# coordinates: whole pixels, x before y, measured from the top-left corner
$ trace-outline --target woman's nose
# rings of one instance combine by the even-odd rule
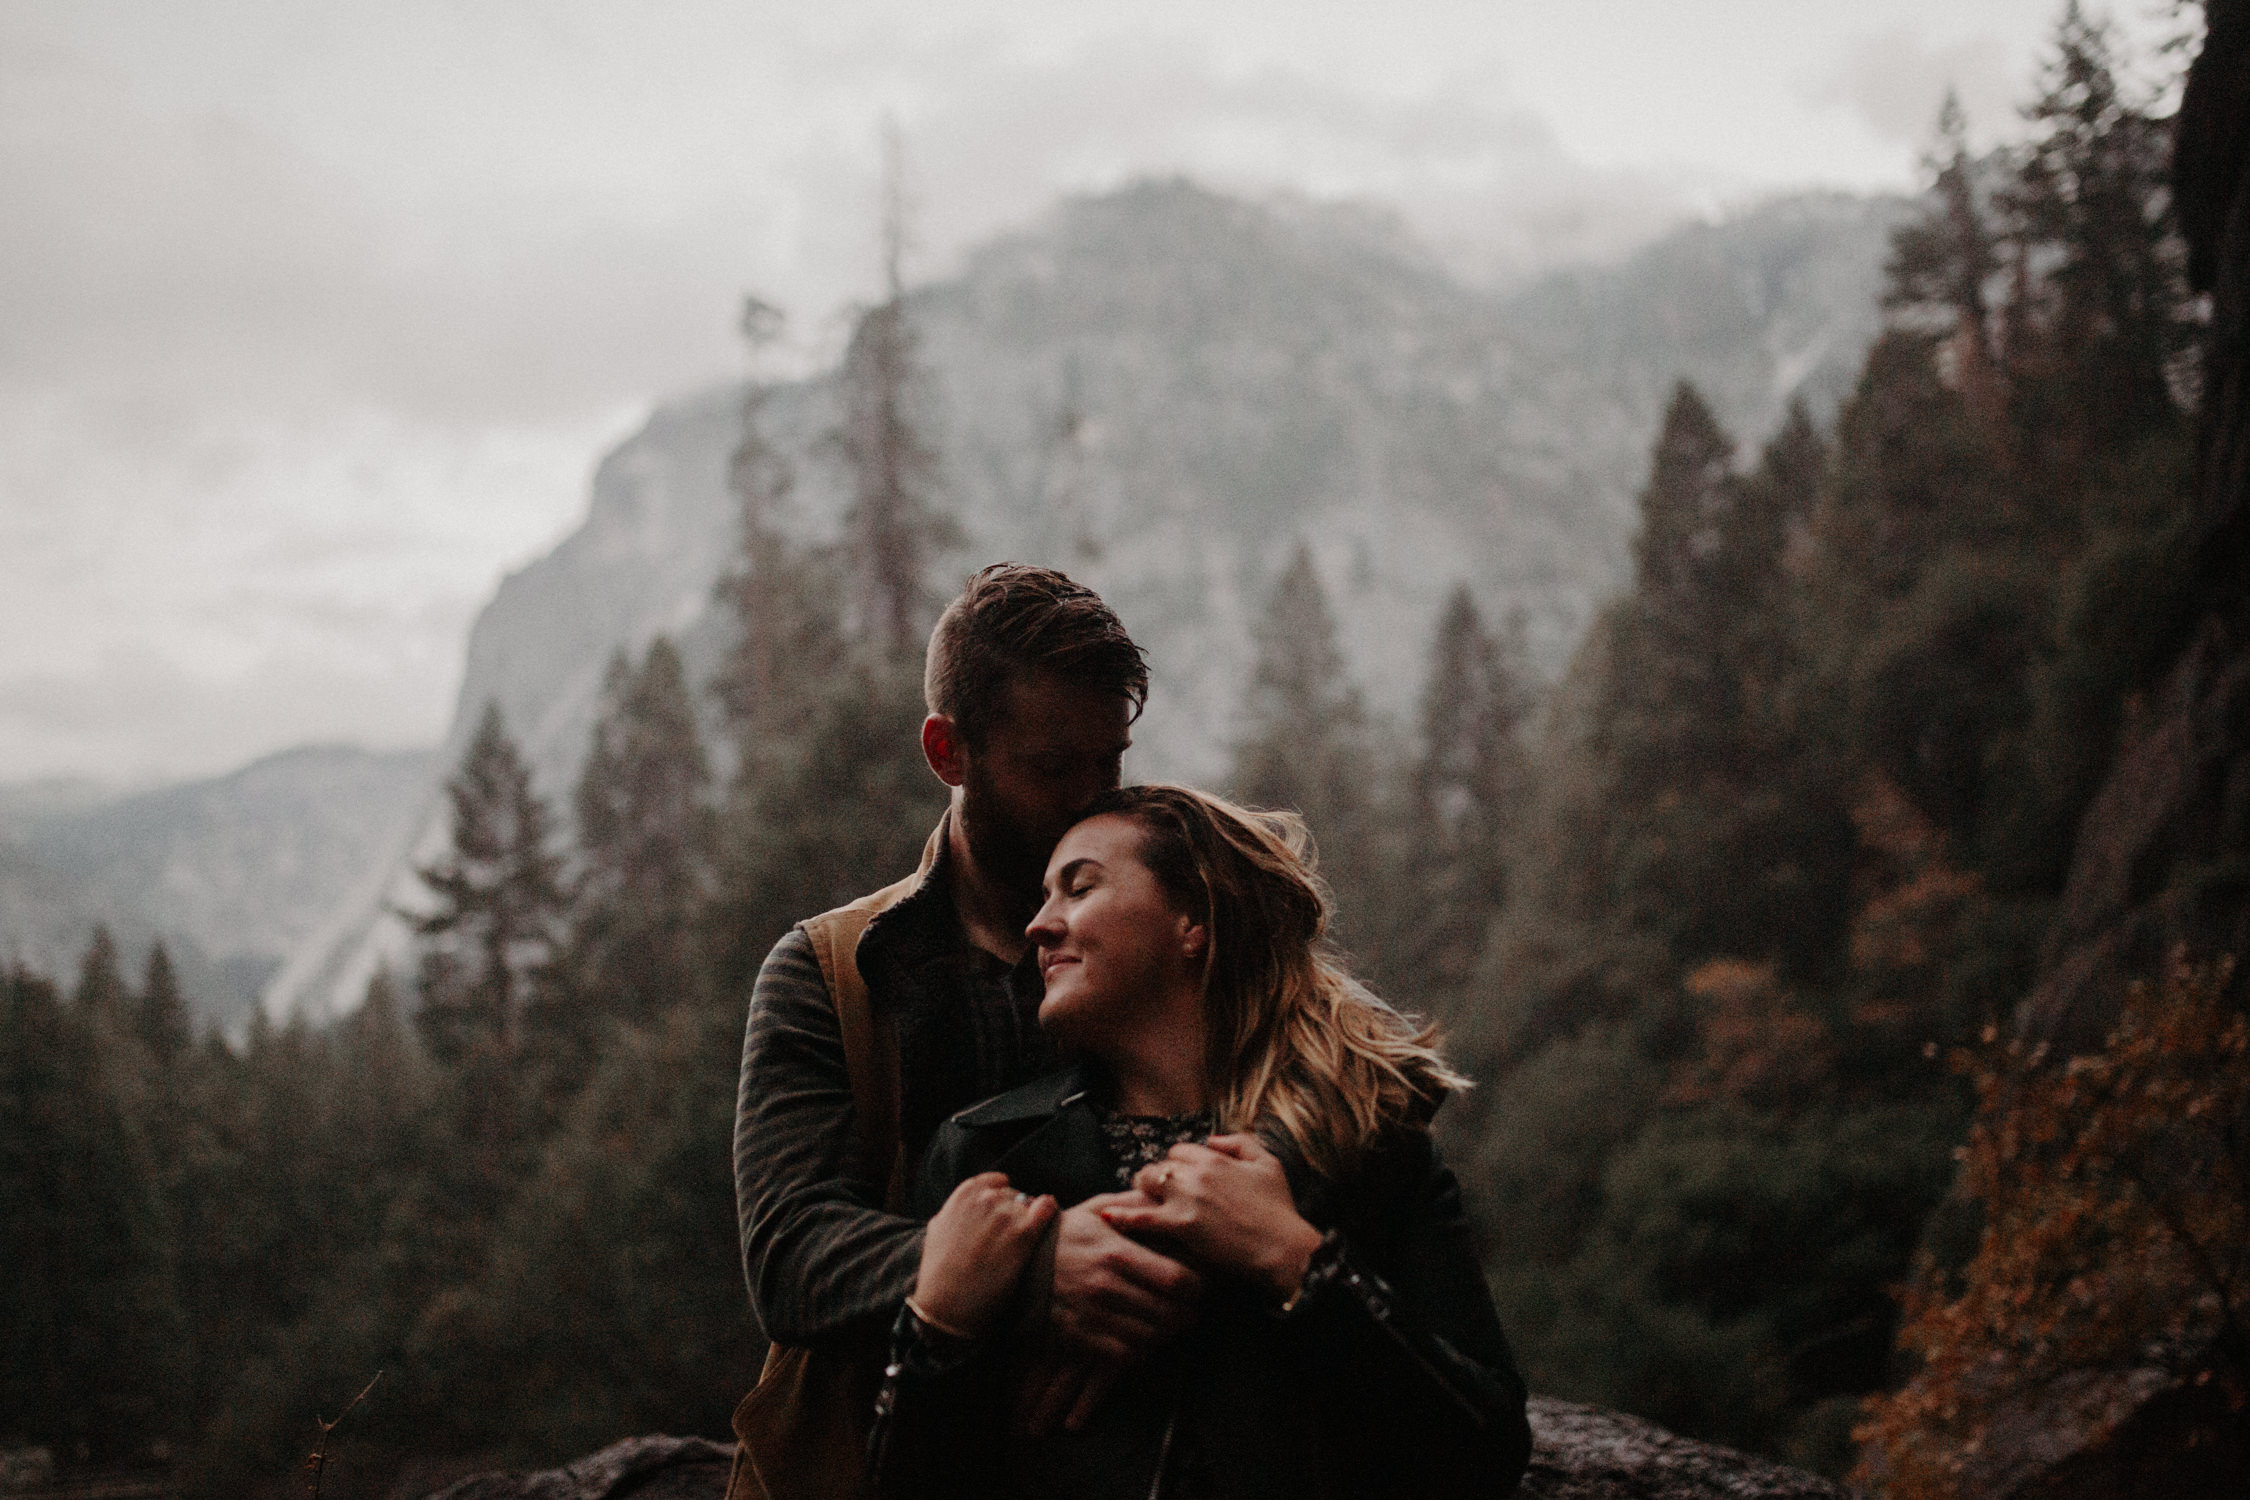
[[[1051,897],[1042,906],[1026,929],[1026,937],[1035,944],[1047,944],[1060,939],[1065,929],[1058,911],[1057,902]]]

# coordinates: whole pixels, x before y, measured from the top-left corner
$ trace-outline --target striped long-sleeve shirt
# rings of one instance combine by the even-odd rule
[[[785,935],[764,962],[753,989],[739,1080],[734,1156],[742,1255],[753,1309],[768,1338],[784,1344],[810,1344],[871,1320],[886,1326],[911,1289],[920,1253],[922,1225],[882,1210],[883,1170],[868,1161],[860,1139],[839,1023],[810,941],[800,927]],[[889,1010],[900,1052],[901,1136],[910,1162],[917,1161],[938,1124],[958,1109],[1036,1078],[1056,1067],[1056,1053],[1035,1024],[1041,984],[1032,956],[1012,968],[970,943],[954,909],[943,836],[938,859],[915,892],[873,919],[857,956],[873,1005]]]

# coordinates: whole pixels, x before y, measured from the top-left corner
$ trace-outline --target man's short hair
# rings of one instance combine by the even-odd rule
[[[1008,683],[1026,672],[1045,671],[1075,686],[1114,692],[1130,701],[1136,719],[1147,698],[1148,676],[1145,656],[1116,615],[1095,592],[1055,570],[1004,561],[980,569],[943,613],[932,632],[925,659],[924,690],[929,712],[953,719],[968,746],[977,747],[1006,712]]]

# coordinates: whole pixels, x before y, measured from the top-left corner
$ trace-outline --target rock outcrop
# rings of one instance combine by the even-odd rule
[[[1842,1500],[1857,1493],[1810,1473],[1723,1447],[1683,1438],[1651,1423],[1618,1413],[1536,1396],[1528,1406],[1534,1441],[1532,1461],[1518,1493],[1527,1500]]]
[[[2213,300],[2202,366],[2202,428],[2190,522],[2196,569],[2191,596],[2179,601],[2175,638],[2149,685],[2138,721],[2079,827],[2071,872],[2038,984],[2019,1016],[2022,1034],[2068,1052],[2100,1044],[2130,978],[2151,975],[2176,945],[2201,958],[2228,952],[2250,961],[2250,124],[2250,2],[2212,0],[2205,48],[2192,67],[2179,119],[2175,196],[2196,286]]]
[[[1529,1414],[1534,1436],[1533,1458],[1519,1493],[1526,1500],[1845,1500],[1854,1493],[1819,1477],[1732,1450],[1686,1439],[1632,1417],[1547,1398],[1532,1398]],[[730,1448],[696,1438],[646,1437],[624,1440],[563,1468],[533,1473],[480,1475],[450,1486],[431,1500],[722,1500],[729,1471]]]
[[[722,1500],[731,1468],[732,1448],[699,1437],[646,1436],[622,1440],[561,1468],[527,1473],[492,1473],[464,1479],[431,1496],[429,1500],[625,1500]]]
[[[2130,1369],[2081,1369],[2052,1384],[2037,1402],[2002,1407],[1960,1475],[1961,1493],[1997,1500],[2210,1500],[2241,1496],[2250,1466],[2250,1433],[2232,1408],[2229,1382],[2211,1378],[2212,1364],[2203,1350],[2155,1346],[2145,1351],[2147,1362]]]

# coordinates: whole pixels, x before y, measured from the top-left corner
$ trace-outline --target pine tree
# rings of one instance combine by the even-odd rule
[[[2002,258],[1978,190],[1978,164],[1969,156],[1965,115],[1955,94],[1948,90],[1938,119],[1938,148],[1928,161],[1934,176],[1931,198],[1921,217],[1901,227],[1893,236],[1884,307],[1919,316],[1945,338],[1958,385],[1984,420],[1998,422],[2004,398],[1996,365],[1995,330],[1989,288],[2002,268]]]
[[[144,1136],[117,1100],[111,1056],[122,1034],[94,1023],[98,1009],[115,1003],[114,946],[97,941],[86,965],[95,985],[66,1010],[48,983],[20,970],[0,972],[0,1268],[0,1445],[39,1444],[132,1458],[151,1435],[163,1433],[165,1355],[176,1331],[176,1309],[169,1292],[165,1235]]]
[[[1907,595],[1945,554],[1982,551],[2017,534],[2022,505],[2014,472],[2011,432],[1980,419],[1963,394],[1944,379],[1937,340],[1927,333],[1892,328],[1872,346],[1855,390],[1837,415],[1833,483],[1819,526],[1819,565],[1834,622],[1854,636],[1864,636],[1871,615]]]
[[[833,438],[852,476],[853,497],[846,516],[849,555],[862,636],[902,659],[919,651],[930,623],[929,566],[934,553],[957,540],[957,528],[935,507],[939,460],[918,410],[925,381],[901,275],[906,233],[901,147],[894,127],[886,131],[886,193],[884,217],[885,299],[862,313],[846,351],[840,377],[842,421]]]
[[[2005,201],[2025,264],[2039,262],[2023,314],[2035,347],[2015,352],[2036,377],[2018,421],[2050,448],[2056,465],[2075,464],[2086,442],[2127,443],[2176,421],[2167,372],[2186,344],[2184,249],[2169,224],[2170,131],[2126,94],[2113,34],[2070,0],[2027,117],[2037,132]]]
[[[168,1071],[177,1065],[192,1043],[192,1024],[166,948],[160,940],[151,944],[136,1014],[135,1031],[160,1070]]]
[[[947,795],[922,758],[917,733],[924,711],[919,662],[864,649],[821,665],[813,715],[799,736],[771,760],[756,779],[739,781],[730,800],[723,841],[721,895],[714,920],[718,983],[723,990],[748,984],[766,951],[795,921],[854,899],[912,871],[926,836],[944,810]]]
[[[1649,482],[1640,498],[1641,523],[1634,540],[1635,596],[1648,613],[1671,622],[1685,634],[1701,623],[1701,575],[1721,546],[1723,525],[1733,502],[1732,469],[1735,446],[1694,386],[1683,380],[1675,386],[1654,448]]]
[[[1308,549],[1301,543],[1276,583],[1261,617],[1253,626],[1254,667],[1245,701],[1245,734],[1237,745],[1229,786],[1234,795],[1252,806],[1292,809],[1304,815],[1318,846],[1323,873],[1336,891],[1341,921],[1358,945],[1375,950],[1388,922],[1374,910],[1380,884],[1374,812],[1378,799],[1366,715],[1360,694],[1349,680],[1324,589]]]
[[[424,942],[417,1021],[434,1055],[452,1062],[479,1048],[509,1058],[521,1044],[521,1022],[552,955],[565,902],[560,857],[549,848],[550,813],[533,788],[530,771],[508,735],[497,702],[488,705],[457,773],[446,785],[452,813],[452,848],[446,859],[417,873],[437,899],[436,908],[413,919]]]
[[[116,1032],[125,1030],[130,992],[123,978],[117,944],[107,925],[97,922],[81,960],[79,978],[71,996],[80,1018],[101,1029]]]
[[[765,433],[776,388],[771,381],[752,379],[744,398],[741,436],[730,463],[729,480],[736,502],[742,540],[738,564],[721,577],[715,593],[733,620],[734,636],[710,687],[734,736],[738,765],[753,766],[765,761],[772,746],[798,734],[813,710],[806,663],[833,660],[841,648],[840,581],[831,550],[792,545],[780,524],[796,481],[792,464]],[[745,338],[755,354],[779,337],[781,314],[754,296],[747,300],[742,322]]]
[[[1774,695],[1798,664],[1792,659],[1797,648],[1796,590],[1788,567],[1792,548],[1808,545],[1830,462],[1828,448],[1801,400],[1792,400],[1780,429],[1762,451],[1757,467],[1738,482],[1734,504],[1723,529],[1715,585],[1723,604],[1722,647],[1746,720],[1769,720],[1777,710]]]
[[[1587,808],[1600,832],[1609,901],[1634,930],[1658,937],[1683,964],[1716,957],[1786,961],[1794,973],[1820,964],[1832,949],[1848,864],[1849,825],[1818,746],[1805,742],[1794,722],[1801,674],[1796,583],[1784,564],[1793,539],[1808,534],[1828,466],[1826,449],[1801,406],[1794,408],[1751,472],[1732,471],[1732,443],[1691,388],[1680,388],[1655,449],[1636,551],[1641,563],[1633,593],[1612,611],[1593,743],[1598,788]]]
[[[1741,488],[1732,470],[1735,445],[1692,386],[1683,381],[1676,387],[1654,447],[1649,481],[1640,498],[1641,521],[1633,545],[1636,571],[1632,593],[1618,607],[1605,693],[1604,750],[1622,795],[1647,796],[1660,784],[1706,773],[1719,753],[1725,729],[1740,713],[1717,646],[1728,625],[1728,603],[1723,594],[1729,534]]]
[[[1409,992],[1453,993],[1472,971],[1488,922],[1507,899],[1506,846],[1529,789],[1529,767],[1520,737],[1528,709],[1520,615],[1500,639],[1488,632],[1466,585],[1456,586],[1439,618],[1420,707],[1421,755],[1413,771],[1407,864],[1414,873],[1410,930],[1393,965],[1393,979]]]
[[[792,484],[788,467],[762,435],[768,393],[756,390],[748,400],[733,481],[743,519],[741,563],[720,582],[720,596],[734,622],[734,638],[711,684],[730,735],[733,765],[711,832],[716,873],[703,941],[709,984],[724,991],[747,984],[767,950],[790,923],[888,882],[912,865],[914,851],[941,806],[916,746],[912,721],[919,719],[919,683],[908,658],[852,634],[846,617],[856,562],[867,554],[852,541],[825,548],[791,543],[773,521]],[[870,628],[885,611],[864,603],[857,623]],[[842,431],[831,444],[852,457]],[[864,598],[869,573],[857,568]]]
[[[697,980],[696,931],[710,887],[713,829],[707,795],[710,777],[681,660],[667,639],[657,637],[636,673],[621,654],[610,664],[603,707],[576,796],[580,870],[574,899],[569,981],[579,1006],[637,1024],[649,1023],[664,1007],[688,998]]]

